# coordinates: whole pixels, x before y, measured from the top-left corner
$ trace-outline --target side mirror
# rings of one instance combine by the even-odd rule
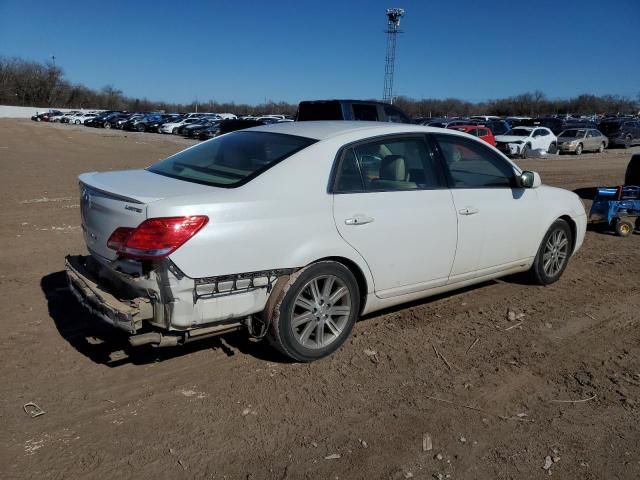
[[[540,175],[536,172],[528,171],[523,171],[519,177],[518,176],[520,186],[523,188],[538,188],[541,184],[541,179]]]

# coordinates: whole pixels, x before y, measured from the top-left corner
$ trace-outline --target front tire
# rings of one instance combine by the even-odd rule
[[[548,154],[556,154],[557,152],[557,144],[554,142],[552,142],[549,147],[547,151]]]
[[[104,128],[107,129],[111,129],[112,127],[111,123],[109,122],[105,122],[104,124]]]
[[[629,149],[631,146],[632,142],[632,138],[630,135],[625,138],[624,148],[627,149]]]
[[[272,345],[287,357],[300,362],[309,362],[328,356],[337,350],[347,339],[359,314],[360,294],[357,282],[350,270],[340,263],[332,261],[323,261],[308,266],[292,275],[280,294],[280,298],[276,300],[272,315],[268,337]]]
[[[521,154],[521,158],[524,159],[528,158],[528,156],[530,156],[531,147],[530,144],[525,144],[522,149]]]
[[[583,151],[583,146],[582,144],[578,144],[575,151],[575,155],[581,155]]]
[[[571,229],[565,220],[557,219],[552,225],[544,236],[530,271],[530,275],[533,281],[541,285],[547,285],[556,282],[562,275],[568,263],[573,243]]]

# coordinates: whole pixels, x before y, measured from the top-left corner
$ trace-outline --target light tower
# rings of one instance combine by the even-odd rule
[[[396,37],[398,33],[402,33],[399,29],[401,17],[405,15],[405,10],[401,8],[390,8],[386,10],[386,14],[388,21],[388,27],[386,31],[387,35],[387,45],[385,63],[385,72],[383,98],[383,102],[393,103],[393,83],[395,63]]]

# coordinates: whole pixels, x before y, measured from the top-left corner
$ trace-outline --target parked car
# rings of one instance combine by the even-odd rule
[[[497,145],[496,144],[495,137],[490,129],[482,125],[458,125],[454,126],[447,127],[447,128],[456,130],[461,131],[481,139],[493,146]]]
[[[509,123],[504,120],[490,120],[485,122],[482,122],[482,124],[490,129],[494,136],[499,135],[503,135],[507,133],[512,128]]]
[[[117,124],[120,120],[125,121],[131,117],[131,114],[127,112],[115,112],[103,118],[100,126],[106,129],[117,128]]]
[[[180,127],[198,122],[201,119],[198,117],[187,117],[180,120],[177,120],[173,122],[168,122],[163,124],[160,128],[160,133],[167,133],[178,134],[178,130]]]
[[[385,103],[372,101],[352,100],[318,100],[316,101],[304,101],[299,103],[296,117],[296,121],[342,120],[378,121],[400,123],[411,123],[411,118],[398,108],[392,105]]]
[[[112,114],[118,112],[110,111],[104,111],[89,119],[84,122],[85,126],[94,127],[102,127],[103,125],[104,119],[108,117]]]
[[[625,148],[629,148],[634,145],[640,144],[640,120],[628,119],[605,119],[598,125],[598,129],[605,135],[608,137],[610,146],[621,146]]]
[[[229,133],[187,149],[142,170],[85,173],[80,176],[80,209],[82,230],[90,255],[66,257],[66,267],[71,292],[95,315],[130,334],[130,344],[176,345],[242,328],[258,338],[266,335],[283,354],[297,361],[311,361],[331,354],[345,342],[357,318],[367,313],[518,272],[528,271],[534,283],[555,283],[584,239],[587,218],[580,198],[572,192],[543,185],[537,172],[524,171],[488,144],[460,132],[413,125],[335,121],[277,123]]]
[[[598,129],[569,129],[560,133],[558,137],[557,144],[559,153],[571,152],[579,155],[585,151],[596,151],[602,153],[608,145],[608,138],[602,134]]]
[[[194,127],[199,127],[204,125],[209,126],[212,121],[218,122],[220,121],[218,117],[203,117],[195,119],[195,122],[189,123],[185,123],[176,128],[174,133],[181,135],[184,135],[187,131],[188,128]]]
[[[221,121],[216,125],[205,128],[199,132],[198,137],[201,140],[207,140],[214,137],[235,131],[268,124],[260,120],[239,120],[225,120]],[[288,119],[284,119],[284,121],[288,121]]]
[[[181,134],[186,137],[198,137],[199,133],[204,130],[208,128],[216,127],[220,124],[221,120],[215,119],[202,119],[202,120],[193,124],[187,125],[181,130]]]
[[[133,113],[126,116],[122,117],[118,119],[113,123],[112,122],[112,127],[114,127],[118,129],[123,129],[124,125],[128,122],[132,122],[142,118],[147,114],[143,113]]]
[[[69,122],[67,123],[78,125],[83,124],[88,120],[93,118],[98,114],[94,113],[81,113],[76,115],[69,118]]]
[[[82,113],[83,112],[77,111],[73,111],[65,113],[57,120],[60,123],[69,123],[70,119],[75,116]]]
[[[48,122],[50,118],[51,117],[61,115],[63,113],[58,110],[49,110],[49,111],[41,113],[36,112],[36,115],[31,116],[31,120],[39,122],[43,121]]]
[[[497,135],[495,138],[497,148],[504,153],[511,156],[519,156],[525,159],[531,152],[531,150],[542,150],[551,153],[555,153],[557,146],[557,138],[550,129],[543,127],[524,127],[520,126],[511,130],[504,135]]]
[[[143,116],[133,117],[122,124],[122,129],[132,131],[144,132],[147,130],[147,126],[154,124],[157,122],[162,121],[162,114],[149,114]]]
[[[542,117],[534,119],[533,126],[543,126],[551,130],[556,135],[565,130],[575,128],[581,128],[585,129],[596,128],[596,125],[592,122],[575,118],[557,117]]]

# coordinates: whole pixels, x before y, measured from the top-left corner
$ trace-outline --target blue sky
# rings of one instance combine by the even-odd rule
[[[70,80],[96,89],[111,83],[129,96],[186,103],[195,99],[260,103],[266,100],[297,102],[302,99],[337,98],[377,98],[382,97],[385,47],[386,7],[403,7],[406,11],[398,44],[394,94],[418,98],[455,97],[473,101],[504,97],[538,89],[552,98],[573,96],[581,93],[614,94],[636,97],[640,92],[640,0],[430,1],[421,0],[381,1],[175,0],[44,1],[0,0],[0,55],[43,61],[54,55]]]

